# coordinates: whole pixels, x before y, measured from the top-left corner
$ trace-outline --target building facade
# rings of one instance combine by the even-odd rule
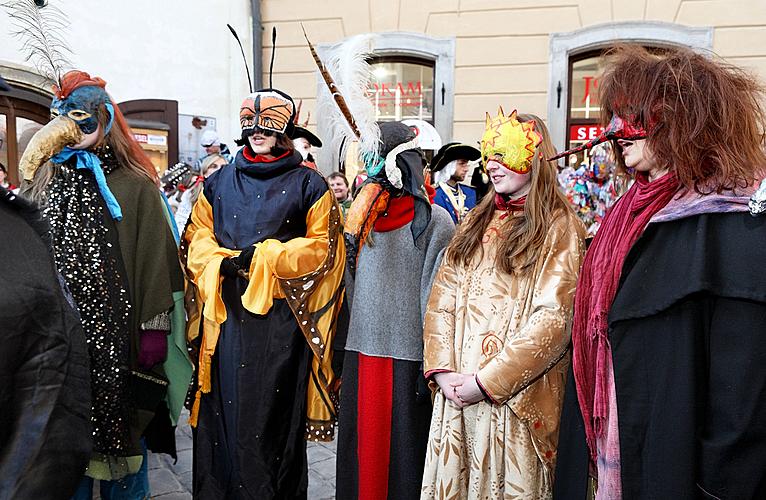
[[[352,35],[374,33],[374,82],[369,91],[380,119],[420,119],[432,123],[443,140],[474,142],[480,137],[486,112],[495,113],[498,106],[536,114],[546,120],[559,150],[597,134],[598,55],[617,42],[639,43],[652,47],[680,45],[711,52],[752,70],[766,82],[766,2],[762,0],[181,0],[114,2],[91,0],[49,0],[63,10],[72,24],[65,35],[72,49],[72,65],[104,78],[115,101],[125,104],[139,138],[171,164],[179,159],[192,160],[200,152],[198,142],[203,129],[214,128],[229,146],[239,132],[237,109],[248,89],[240,51],[225,26],[230,23],[239,31],[250,68],[262,68],[257,81],[269,84],[268,63],[272,53],[271,27],[278,28],[273,84],[303,102],[301,120],[322,137],[323,118],[314,112],[319,79],[301,30],[301,22],[320,52],[341,47]],[[0,74],[14,86],[12,94],[0,94],[0,161],[13,169],[31,131],[46,120],[50,92],[25,60],[19,41],[11,36],[12,27],[7,16],[0,11]],[[325,171],[335,170],[336,154],[326,147],[319,155],[319,167]],[[253,64],[254,51],[262,57]],[[261,38],[251,37],[260,28]]]
[[[297,20],[301,20],[313,42],[323,48],[336,48],[353,35],[369,32],[376,33],[374,65],[377,83],[370,88],[381,118],[422,118],[433,123],[444,141],[455,140],[473,143],[481,137],[486,112],[495,113],[500,104],[507,112],[513,109],[536,114],[546,120],[558,149],[584,141],[597,133],[598,105],[597,99],[598,55],[617,42],[639,43],[651,47],[682,45],[713,52],[733,63],[751,69],[766,82],[766,2],[759,0],[310,0],[261,0],[264,61],[271,55],[271,26],[279,29],[273,84],[304,100],[304,110],[312,111],[317,93],[317,75]],[[322,127],[322,118],[312,114],[310,126]],[[323,157],[329,162],[332,152]]]

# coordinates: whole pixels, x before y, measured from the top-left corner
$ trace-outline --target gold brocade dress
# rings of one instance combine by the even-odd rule
[[[555,219],[546,238],[538,261],[531,272],[522,277],[503,273],[494,264],[497,239],[508,219],[506,212],[498,210],[484,235],[482,252],[478,252],[469,266],[453,266],[444,261],[435,279],[426,314],[424,336],[424,367],[427,377],[442,370],[476,374],[483,389],[491,398],[461,409],[446,399],[435,384],[434,404],[421,498],[457,499],[550,498],[553,480],[560,415],[570,354],[568,350],[575,285],[584,250],[584,228],[573,214],[567,213]]]

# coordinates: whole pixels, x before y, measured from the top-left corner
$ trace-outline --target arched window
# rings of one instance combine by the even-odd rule
[[[372,67],[378,88],[373,85],[370,96],[377,108],[377,117],[382,120],[403,120],[409,118],[420,118],[434,125],[443,143],[449,142],[452,138],[454,106],[455,38],[438,38],[418,33],[398,32],[376,33],[373,40],[372,55]],[[320,168],[333,169],[339,164],[337,148],[324,147],[318,151]],[[316,47],[321,58],[327,50],[338,50],[346,41],[342,41],[332,45],[321,44]],[[319,116],[317,126],[320,133],[329,126],[328,117]],[[318,85],[325,85],[318,76]]]
[[[9,92],[0,92],[0,162],[5,166],[8,173],[8,181],[12,184],[19,186],[18,163],[32,136],[38,130],[49,121],[50,114],[49,110],[50,96],[30,89],[7,78],[8,83],[13,89]]]
[[[548,114],[548,124],[555,147],[560,151],[580,142],[582,134],[591,134],[598,131],[590,128],[598,119],[598,104],[595,100],[598,74],[598,58],[602,52],[618,43],[636,43],[651,47],[683,46],[706,50],[712,49],[713,29],[709,27],[690,27],[669,23],[650,21],[631,21],[619,23],[611,23],[591,26],[568,33],[554,33],[550,35],[550,68]]]
[[[434,124],[434,61],[408,57],[387,56],[374,58],[371,62],[371,66],[374,79],[370,82],[370,97],[376,109],[376,119],[380,121],[387,121],[411,119],[419,119]]]

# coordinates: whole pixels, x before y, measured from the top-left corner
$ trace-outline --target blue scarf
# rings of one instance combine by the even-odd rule
[[[61,164],[64,163],[74,156],[76,160],[76,168],[89,170],[93,173],[101,195],[105,202],[113,219],[120,221],[122,218],[122,213],[120,205],[108,186],[104,172],[102,168],[100,159],[92,152],[85,150],[76,150],[66,146],[61,152],[51,158],[51,161]]]

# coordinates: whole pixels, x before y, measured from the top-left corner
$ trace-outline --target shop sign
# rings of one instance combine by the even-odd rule
[[[570,141],[588,141],[596,138],[604,131],[604,127],[599,125],[570,125]]]
[[[400,82],[384,83],[371,83],[369,91],[373,99],[377,98],[378,108],[387,108],[390,102],[393,105],[398,93],[400,99],[399,104],[400,107],[420,107],[423,100],[422,81],[410,81],[404,83]]]
[[[136,141],[140,144],[145,144],[159,146],[167,146],[167,137],[162,135],[150,134],[138,133],[133,134]]]

